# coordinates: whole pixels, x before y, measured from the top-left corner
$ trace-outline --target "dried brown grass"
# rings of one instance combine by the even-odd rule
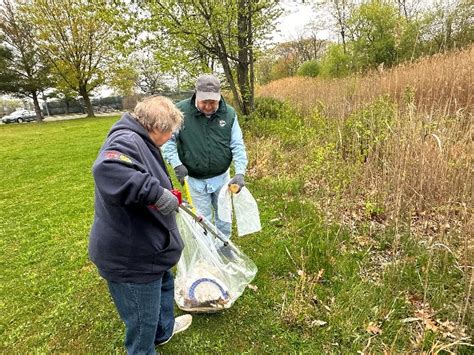
[[[328,194],[323,207],[327,212],[337,214],[342,211],[346,214],[343,219],[367,220],[367,212],[364,208],[368,202],[383,212],[368,214],[388,225],[395,226],[396,234],[401,233],[400,228],[450,246],[456,253],[460,264],[467,269],[472,268],[473,248],[473,163],[474,142],[472,93],[474,45],[466,50],[425,58],[413,63],[402,65],[382,73],[374,72],[369,75],[330,80],[295,77],[278,80],[258,89],[259,96],[270,97],[289,102],[300,110],[306,122],[312,118],[316,109],[333,125],[334,144],[346,152],[357,149],[353,141],[339,142],[338,133],[344,129],[345,122],[349,115],[383,95],[388,95],[396,104],[395,118],[390,124],[388,137],[366,157],[363,163],[341,159],[347,167],[354,166],[356,171],[342,197],[349,204],[343,208],[339,199],[331,212],[332,195]],[[315,176],[304,183],[321,196],[321,176]],[[263,170],[275,170],[275,164],[286,159],[271,159],[267,149]],[[320,143],[316,141],[301,148],[301,157],[311,157],[311,150]],[[394,249],[399,248],[395,240]]]
[[[319,102],[323,104],[327,115],[331,117],[345,117],[365,103],[383,94],[388,94],[397,102],[402,102],[407,86],[415,92],[415,104],[419,112],[430,114],[451,114],[460,110],[472,112],[473,98],[472,90],[474,55],[474,45],[468,49],[443,55],[439,54],[413,62],[404,64],[382,72],[375,71],[363,76],[356,75],[342,79],[327,80],[319,78],[312,78],[294,77],[281,79],[270,83],[257,89],[257,95],[286,100],[297,106],[305,113],[309,111]]]
[[[424,291],[421,303],[426,304],[431,281],[430,272],[436,263],[447,268],[451,265],[464,273],[465,293],[458,305],[459,313],[457,323],[460,329],[472,323],[472,291],[474,280],[474,239],[473,168],[474,136],[472,94],[474,46],[464,51],[435,56],[397,67],[385,72],[334,80],[291,78],[276,81],[258,89],[258,95],[287,101],[302,113],[303,131],[311,130],[312,139],[300,138],[300,144],[289,145],[287,139],[300,134],[296,128],[292,137],[281,133],[291,129],[291,121],[280,122],[281,131],[266,135],[260,133],[251,135],[250,173],[254,178],[265,177],[279,178],[281,174],[301,180],[304,192],[328,217],[331,222],[341,222],[351,227],[357,243],[363,237],[369,241],[379,232],[388,228],[396,230],[392,246],[384,252],[395,262],[395,258],[403,258],[400,236],[409,234],[426,247],[429,259],[420,277]],[[308,327],[317,321],[311,296],[317,287],[318,276],[306,274],[303,263],[291,297],[286,297],[281,317],[290,325]],[[374,131],[372,125],[362,125],[362,129],[373,131],[365,137],[381,138],[365,156],[360,156],[361,140],[343,136],[350,120],[360,123],[390,116],[389,111],[369,105],[382,95],[388,95],[395,104],[393,117],[387,120],[387,131]],[[436,326],[449,336],[443,341],[436,341],[428,351],[432,353],[455,351],[468,337],[449,338],[454,323],[443,323],[427,318],[412,333],[418,334],[414,340],[415,348],[420,350],[429,325]],[[456,261],[452,264],[446,259],[452,255]],[[271,117],[270,121],[276,125],[278,117]],[[434,254],[434,249],[441,249],[443,253]],[[374,260],[384,256],[379,253]]]

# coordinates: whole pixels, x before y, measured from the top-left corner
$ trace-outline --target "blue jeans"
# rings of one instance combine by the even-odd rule
[[[161,279],[148,283],[122,283],[107,281],[110,292],[118,312],[126,327],[125,345],[127,350],[127,354],[156,354],[155,345],[160,343],[170,338],[173,332],[174,322],[174,280],[171,271],[165,271]]]
[[[193,204],[197,211],[205,217],[209,222],[214,223],[219,230],[223,233],[227,240],[230,238],[232,224],[223,221],[218,218],[218,197],[220,189],[216,191],[210,193],[205,190],[203,191],[199,191],[195,188],[193,188],[192,184],[188,184]]]

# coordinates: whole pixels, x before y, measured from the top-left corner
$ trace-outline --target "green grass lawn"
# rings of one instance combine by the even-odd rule
[[[402,237],[404,258],[387,266],[377,279],[362,276],[376,266],[373,255],[389,255],[392,235],[378,235],[376,245],[362,245],[353,241],[348,233],[337,226],[323,226],[312,204],[302,197],[301,182],[281,178],[277,180],[264,179],[248,181],[249,188],[259,202],[263,232],[234,241],[257,263],[259,271],[253,283],[258,289],[247,290],[231,309],[218,314],[196,315],[192,327],[162,348],[162,353],[308,353],[373,351],[407,351],[436,349],[437,344],[450,344],[440,331],[428,330],[421,321],[405,322],[401,320],[414,316],[417,300],[425,298],[436,311],[436,319],[456,321],[459,311],[456,307],[465,290],[461,273],[449,265],[449,258],[443,257],[444,263],[437,263],[437,255],[432,255],[408,237]],[[1,149],[0,226],[2,258],[0,351],[4,353],[45,352],[123,352],[123,326],[115,310],[106,287],[87,255],[88,234],[93,216],[93,184],[91,166],[108,130],[117,117],[0,126]],[[376,326],[381,331],[367,331],[370,324]],[[317,321],[327,322],[322,327]]]

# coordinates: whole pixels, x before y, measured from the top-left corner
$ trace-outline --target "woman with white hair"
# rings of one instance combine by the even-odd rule
[[[174,318],[174,280],[170,270],[178,261],[184,246],[176,224],[175,212],[178,208],[178,199],[169,191],[173,188],[159,148],[171,137],[171,133],[182,125],[183,115],[169,99],[155,95],[138,103],[133,113],[126,113],[112,126],[93,166],[93,173],[95,184],[95,212],[93,225],[90,233],[89,254],[99,273],[106,281],[118,312],[126,327],[125,345],[129,354],[154,354],[156,345],[164,344],[175,334],[188,328],[193,320],[189,314]]]

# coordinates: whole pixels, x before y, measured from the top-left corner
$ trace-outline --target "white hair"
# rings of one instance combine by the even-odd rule
[[[173,103],[170,99],[162,96],[152,96],[144,99],[137,104],[132,115],[139,123],[143,125],[146,130],[150,132],[156,129],[163,132],[175,131],[181,127],[183,120],[183,114]]]

